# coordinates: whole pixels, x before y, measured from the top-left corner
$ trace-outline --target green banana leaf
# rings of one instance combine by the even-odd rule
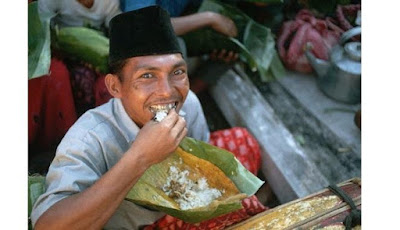
[[[264,182],[257,177],[249,171],[235,158],[233,154],[225,150],[209,144],[189,137],[185,137],[180,144],[180,147],[186,151],[200,158],[208,161],[214,164],[224,172],[234,183],[241,192],[245,193],[249,196],[254,195]]]
[[[38,197],[44,192],[45,188],[45,177],[43,176],[37,175],[39,176],[28,176],[28,202],[28,213],[30,214],[33,206]]]
[[[90,64],[98,71],[102,73],[108,73],[109,39],[103,35],[102,35],[100,31],[84,27],[64,27],[56,31],[56,41],[54,47],[70,58],[78,60]]]
[[[248,65],[253,72],[257,70],[262,81],[266,82],[274,80],[285,75],[285,70],[275,48],[275,39],[270,29],[256,22],[251,18],[237,8],[231,5],[221,3],[215,0],[205,0],[199,8],[199,12],[206,11],[211,11],[219,13],[232,19],[235,23],[238,30],[238,36],[235,38],[229,38],[216,32],[211,29],[203,29],[192,32],[182,36],[186,43],[189,56],[196,56],[210,53],[215,49],[223,49],[235,51],[240,54],[240,59]]]
[[[28,218],[29,218],[31,214],[32,208],[37,199],[45,190],[45,177],[40,175],[37,175],[33,176],[28,176]],[[31,223],[29,221],[28,225],[28,229],[32,229]]]
[[[202,159],[210,163],[219,168],[222,172],[238,189],[237,193],[232,192],[229,196],[217,201],[213,201],[210,205],[198,208],[187,210],[181,210],[175,201],[167,196],[161,189],[162,185],[165,181],[168,168],[172,164],[179,161],[178,151],[174,152],[171,156],[162,162],[151,167],[145,172],[126,197],[126,199],[140,205],[159,210],[190,223],[195,223],[207,220],[239,209],[241,208],[241,200],[248,196],[254,195],[264,182],[259,179],[242,166],[240,162],[235,158],[233,154],[227,151],[200,141],[187,137],[180,143],[180,148],[193,157]],[[208,181],[216,178],[207,177]],[[220,187],[227,183],[219,183]],[[210,171],[213,169],[205,169]]]
[[[28,4],[28,79],[30,79],[46,75],[49,73],[51,58],[51,51],[50,46],[51,42],[50,33],[50,22],[51,18],[55,16],[55,14],[43,14],[39,15],[38,10],[38,2],[33,2]]]

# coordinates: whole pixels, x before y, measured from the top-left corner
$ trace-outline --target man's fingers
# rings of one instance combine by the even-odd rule
[[[239,55],[240,54],[236,53],[235,54],[233,58],[233,61],[236,61],[238,59]]]
[[[234,52],[235,51],[228,51],[224,49],[223,49],[219,51],[218,52],[215,48],[210,55],[210,59],[215,61],[217,60],[222,61],[228,64],[237,60],[239,56],[239,54]]]
[[[222,49],[218,56],[219,59],[223,59],[226,52],[226,50],[224,49]]]
[[[167,126],[168,127],[174,127],[177,122],[179,118],[179,116],[174,109],[171,109],[168,114],[160,123],[161,123]]]
[[[234,22],[229,18],[227,18],[228,20],[228,26],[226,27],[228,31],[227,31],[229,36],[234,37],[238,36],[237,35],[237,28]]]
[[[186,122],[183,117],[179,117],[178,120],[173,128],[172,127],[171,133],[173,137],[177,138],[180,134],[185,127],[186,129]]]
[[[232,61],[233,60],[234,52],[232,51],[230,51],[226,57],[224,59],[225,62],[228,63]]]
[[[233,22],[231,30],[230,33],[231,31],[231,36],[234,37],[238,36],[237,35],[237,28],[235,24]]]
[[[178,145],[187,134],[188,132],[188,130],[185,126],[179,134],[178,133],[177,140]]]

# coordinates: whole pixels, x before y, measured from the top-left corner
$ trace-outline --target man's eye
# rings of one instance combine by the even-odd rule
[[[184,73],[184,70],[180,69],[179,69],[175,71],[174,74],[175,75],[180,75]]]
[[[153,77],[153,75],[149,73],[146,73],[142,75],[142,78],[149,78]]]

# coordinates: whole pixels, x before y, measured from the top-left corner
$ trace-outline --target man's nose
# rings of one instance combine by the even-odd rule
[[[173,88],[169,79],[167,75],[159,80],[157,90],[159,95],[168,96],[170,96],[172,93]]]

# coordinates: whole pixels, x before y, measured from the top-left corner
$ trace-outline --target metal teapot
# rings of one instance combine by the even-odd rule
[[[315,57],[310,51],[312,47],[311,43],[307,43],[305,50],[305,54],[311,65],[317,74],[318,76],[318,85],[323,92],[330,97],[339,101],[352,104],[361,103],[361,42],[347,42],[351,37],[361,34],[361,27],[355,27],[342,34],[338,45],[334,46],[330,54],[330,61],[326,61]]]

